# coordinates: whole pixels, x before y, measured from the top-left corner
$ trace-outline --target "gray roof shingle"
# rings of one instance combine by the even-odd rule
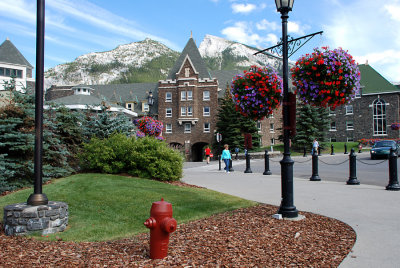
[[[17,65],[28,66],[29,68],[33,68],[33,67],[26,59],[21,53],[14,45],[11,41],[7,39],[0,46],[0,62],[13,64]]]

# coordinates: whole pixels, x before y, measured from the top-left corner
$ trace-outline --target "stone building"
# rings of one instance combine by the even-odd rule
[[[399,115],[400,117],[400,92],[399,88],[390,83],[368,64],[361,64],[359,67],[361,74],[361,90],[360,95],[355,98],[350,104],[339,107],[335,110],[330,112],[330,129],[328,133],[328,138],[332,141],[339,141],[343,142],[352,141],[357,141],[361,139],[395,139],[400,138],[399,134],[399,130],[391,130],[391,123],[400,122]]]

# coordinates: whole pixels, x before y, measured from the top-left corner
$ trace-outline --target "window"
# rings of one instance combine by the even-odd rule
[[[203,91],[203,100],[206,101],[210,100],[210,92],[208,91]]]
[[[188,116],[192,116],[193,114],[193,110],[191,106],[187,107],[187,114]]]
[[[172,93],[170,92],[166,92],[165,98],[165,102],[172,102]]]
[[[336,142],[336,138],[330,138],[330,142]]]
[[[386,129],[386,102],[383,100],[378,98],[378,99],[373,102],[373,125],[374,135],[385,135],[387,134]]]
[[[347,137],[347,142],[354,142],[354,138],[352,137]]]
[[[181,107],[181,116],[186,116],[186,107]]]
[[[271,138],[271,145],[275,145],[275,139],[273,138]]]
[[[274,116],[273,112],[267,117],[270,118],[274,118]]]
[[[351,105],[346,105],[345,107],[346,111],[346,115],[353,114],[353,106]]]
[[[184,128],[184,133],[191,133],[191,124],[189,123],[185,123]]]
[[[189,77],[190,73],[190,69],[189,68],[185,68],[185,77]]]
[[[330,131],[336,131],[336,122],[331,122],[330,125]]]
[[[126,103],[126,109],[131,110],[133,111],[134,109],[134,103]]]
[[[0,76],[5,76],[9,77],[22,78],[22,70],[13,69],[5,68],[0,68]]]
[[[166,133],[172,133],[172,124],[166,124]]]
[[[203,107],[203,116],[210,116],[210,107],[206,106],[207,107]]]
[[[274,123],[270,123],[270,132],[273,133],[274,131]]]
[[[210,123],[206,122],[208,123],[204,123],[204,131],[205,133],[209,133],[210,131]]]
[[[172,108],[166,108],[166,117],[172,117]]]
[[[257,121],[257,126],[258,132],[261,132],[261,122],[259,121]]]
[[[149,111],[149,107],[148,103],[143,103],[142,106],[142,111],[144,112],[148,112]]]
[[[192,91],[187,91],[187,100],[192,100],[193,98]]]
[[[181,101],[185,101],[186,99],[186,91],[181,91]]]
[[[354,128],[353,121],[346,121],[346,130],[354,130]]]

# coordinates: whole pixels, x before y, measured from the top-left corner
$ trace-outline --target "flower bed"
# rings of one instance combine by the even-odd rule
[[[385,140],[392,140],[396,141],[396,143],[400,144],[400,139],[361,139],[357,141],[363,144],[363,146],[369,145],[372,146],[378,141]]]
[[[273,110],[279,107],[281,102],[283,89],[282,79],[278,75],[272,68],[260,68],[255,66],[251,66],[250,71],[244,71],[244,75],[237,75],[234,79],[231,86],[231,91],[233,100],[236,106],[236,110],[240,111],[243,116],[251,118],[254,120],[260,120],[272,113]]]
[[[292,71],[293,85],[296,86],[298,95],[300,100],[307,104],[324,107],[330,107],[333,109],[353,99],[355,95],[359,93],[360,85],[360,73],[357,64],[350,54],[340,48],[331,50],[324,46],[322,49],[316,48],[312,54],[307,54],[299,59],[291,70]]]

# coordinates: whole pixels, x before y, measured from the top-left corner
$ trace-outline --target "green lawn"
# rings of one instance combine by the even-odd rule
[[[62,201],[69,204],[69,222],[68,227],[64,232],[51,235],[46,238],[38,238],[53,240],[57,237],[67,241],[102,241],[127,237],[148,231],[142,223],[149,217],[152,202],[158,201],[162,198],[173,205],[173,217],[177,220],[178,224],[210,216],[217,213],[255,205],[256,203],[228,195],[205,189],[182,187],[175,186],[161,182],[138,178],[101,174],[80,174],[57,180],[52,183],[44,186],[43,191],[51,201]],[[34,189],[25,189],[0,198],[0,217],[3,218],[3,207],[9,204],[25,202]]]

